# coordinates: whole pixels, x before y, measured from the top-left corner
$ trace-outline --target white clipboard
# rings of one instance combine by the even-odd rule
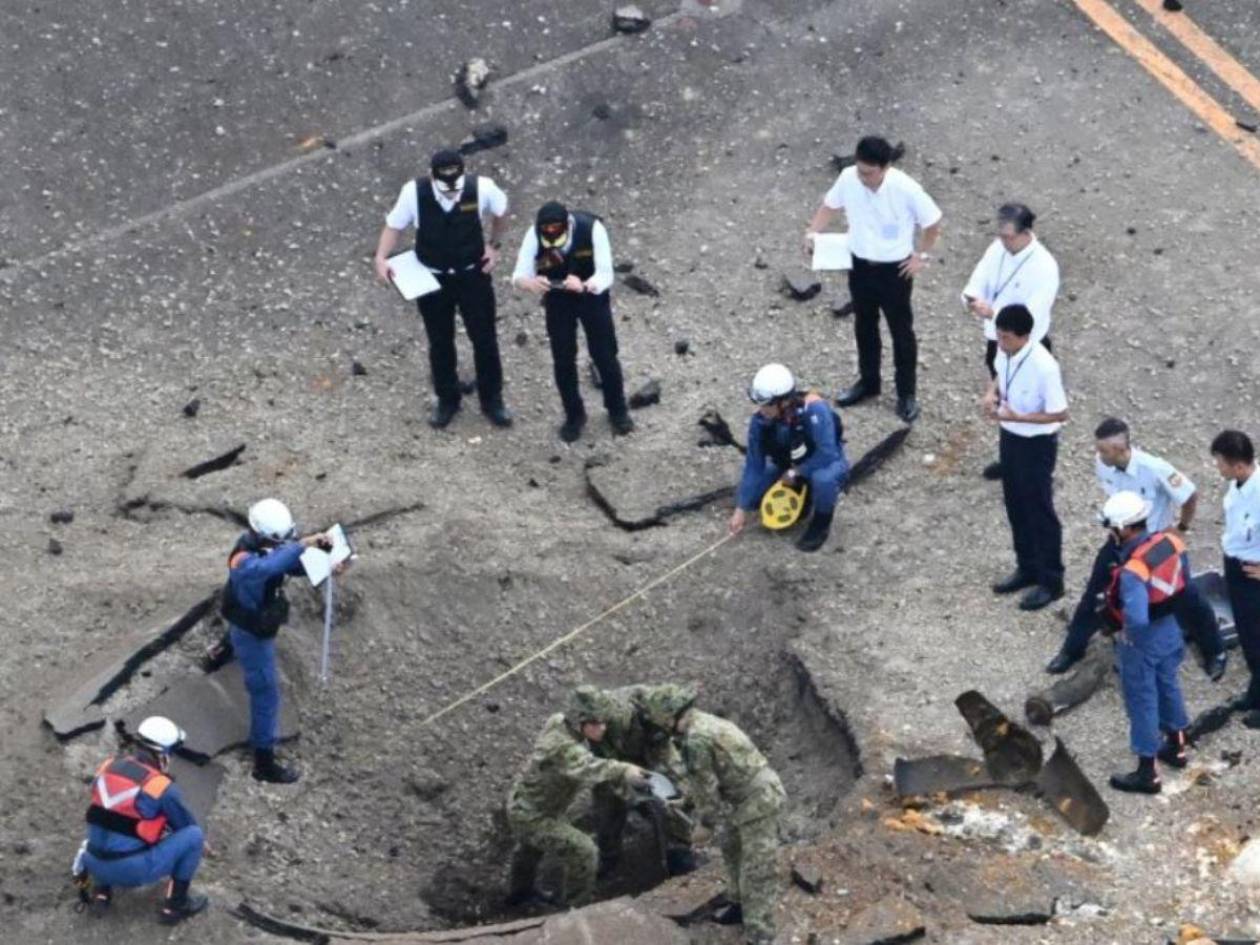
[[[410,301],[439,290],[441,286],[431,271],[421,263],[413,251],[407,251],[387,259],[394,286],[405,300]]]
[[[813,245],[812,267],[813,271],[852,270],[852,258],[849,246],[849,233],[819,233],[814,236]]]
[[[326,580],[337,565],[354,556],[354,552],[341,525],[336,523],[328,532],[333,544],[332,550],[327,552],[317,547],[306,548],[300,557],[305,573],[313,586],[318,586]]]

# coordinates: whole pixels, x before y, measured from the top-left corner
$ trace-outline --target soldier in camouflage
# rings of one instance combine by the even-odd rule
[[[591,749],[598,756],[631,763],[667,776],[679,790],[684,790],[685,772],[680,753],[666,732],[648,723],[644,707],[649,699],[660,694],[665,687],[638,684],[602,691],[610,710],[605,737]],[[671,875],[681,875],[695,869],[696,863],[691,848],[691,820],[682,813],[681,804],[664,805],[650,796],[630,791],[606,781],[593,787],[592,794],[597,843],[599,850],[599,875],[603,877],[614,871],[621,856],[623,834],[630,808],[655,804],[655,808],[644,812],[661,826],[665,846],[663,868]]]
[[[665,686],[649,698],[645,706],[648,722],[670,733],[680,746],[692,799],[704,825],[721,824],[720,844],[729,879],[728,897],[733,904],[718,917],[718,921],[743,924],[748,945],[772,945],[775,935],[775,908],[780,886],[777,867],[778,821],[786,796],[780,779],[745,733],[732,723],[694,708],[696,693],[693,687]]]
[[[531,755],[510,789],[507,805],[508,822],[516,844],[511,866],[509,905],[521,905],[538,896],[534,886],[537,868],[544,855],[551,854],[562,867],[564,878],[560,896],[564,904],[573,907],[587,903],[594,894],[598,861],[597,845],[567,820],[566,812],[581,788],[606,783],[631,789],[646,787],[646,773],[636,765],[595,756],[591,748],[604,738],[608,720],[613,713],[610,703],[595,687],[582,686],[573,691],[567,711],[553,715],[546,722]]]

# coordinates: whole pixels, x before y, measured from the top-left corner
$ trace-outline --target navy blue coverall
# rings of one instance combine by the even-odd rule
[[[747,510],[756,509],[767,491],[794,465],[801,479],[808,482],[815,514],[833,512],[849,472],[849,465],[843,446],[837,435],[837,424],[830,406],[822,398],[808,401],[787,421],[781,419],[769,420],[759,411],[754,413],[749,423],[746,459],[736,498],[738,507]],[[794,439],[805,446],[805,459],[794,464],[791,458]]]

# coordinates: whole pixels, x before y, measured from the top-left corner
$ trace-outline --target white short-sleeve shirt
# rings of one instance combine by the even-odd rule
[[[873,262],[899,262],[913,255],[915,228],[927,228],[939,222],[942,217],[941,209],[914,179],[896,168],[889,168],[878,190],[873,192],[860,181],[855,166],[844,169],[824,198],[824,205],[833,210],[844,209],[848,220],[851,252],[854,256]]]
[[[1260,473],[1254,472],[1240,487],[1236,481],[1229,483],[1224,500],[1225,524],[1222,539],[1223,554],[1248,563],[1260,563]]]
[[[418,224],[417,182],[413,179],[404,184],[393,207],[386,216],[386,226],[396,230],[405,230]],[[478,181],[478,194],[479,214],[483,219],[488,214],[497,217],[503,217],[508,211],[508,201],[504,192],[489,177],[479,176]],[[440,192],[429,179],[429,184],[438,203],[444,210],[449,211],[459,199],[461,191],[457,191],[454,197],[448,197]]]
[[[1060,366],[1051,353],[1042,345],[1030,341],[1012,357],[999,348],[995,360],[996,380],[1000,403],[1006,403],[1017,413],[1059,413],[1067,410],[1068,403],[1062,381]],[[1000,427],[1013,434],[1024,437],[1043,436],[1055,433],[1062,427],[1061,423],[1042,424],[1002,421]]]
[[[1121,491],[1135,492],[1152,503],[1152,511],[1148,519],[1148,529],[1153,532],[1166,530],[1173,526],[1177,508],[1185,504],[1196,491],[1195,484],[1164,459],[1155,456],[1133,447],[1128,465],[1123,469],[1106,465],[1096,455],[1096,474],[1105,495],[1109,497]]]
[[[1035,236],[1024,249],[1013,255],[1006,250],[1000,240],[994,240],[975,268],[962,294],[965,306],[969,298],[985,301],[994,309],[994,317],[983,319],[983,331],[987,340],[996,341],[995,317],[998,311],[1010,304],[1023,304],[1030,310],[1034,321],[1031,339],[1034,343],[1040,342],[1049,332],[1053,305],[1060,287],[1060,274],[1057,260]]]

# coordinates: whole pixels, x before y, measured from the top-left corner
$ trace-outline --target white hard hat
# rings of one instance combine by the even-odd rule
[[[295,527],[293,517],[285,504],[274,498],[267,498],[257,502],[249,509],[248,518],[250,528],[265,539],[280,542],[294,537]]]
[[[1152,504],[1134,491],[1120,491],[1108,498],[1099,517],[1100,523],[1108,528],[1124,528],[1146,520],[1152,512]]]
[[[151,716],[141,722],[136,731],[136,735],[141,743],[155,750],[168,754],[185,740],[186,736],[184,731],[168,718],[160,716]]]
[[[758,405],[765,405],[793,393],[795,389],[795,380],[788,368],[778,363],[772,363],[764,366],[758,370],[749,388],[748,393],[751,400]]]

